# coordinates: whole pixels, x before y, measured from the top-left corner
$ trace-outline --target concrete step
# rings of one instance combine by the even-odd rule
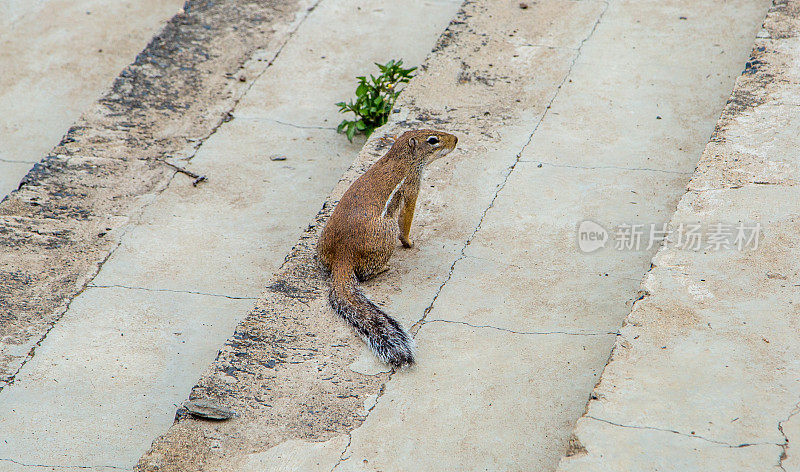
[[[255,306],[192,391],[191,398],[210,398],[236,410],[238,417],[219,424],[182,416],[139,463],[140,470],[554,470],[567,448],[574,423],[582,414],[658,244],[604,249],[586,255],[577,248],[577,225],[587,219],[609,228],[625,224],[660,224],[668,222],[705,146],[767,10],[768,1],[742,1],[723,3],[709,1],[466,3],[402,98],[401,111],[382,132],[392,134],[420,127],[439,127],[457,133],[460,148],[432,167],[419,202],[412,250],[397,250],[391,270],[363,288],[415,333],[420,363],[411,369],[390,373],[330,311],[326,298],[326,281],[314,263],[314,244],[327,216],[348,185],[386,150],[377,139],[369,140]]]
[[[568,456],[561,461],[558,471],[602,471],[663,470],[700,471],[800,470],[800,456],[796,442],[800,437],[800,382],[798,312],[800,297],[800,208],[798,142],[800,134],[800,78],[797,73],[800,48],[800,16],[797,2],[775,2],[759,32],[745,70],[738,80],[688,187],[668,225],[672,234],[654,257],[631,313],[627,316],[611,358],[575,430]],[[698,224],[704,232],[701,246],[689,244],[685,233]]]
[[[389,124],[370,140],[336,185],[362,141],[352,145],[331,130],[339,118],[331,104],[352,93],[352,78],[376,61],[403,55],[410,64],[420,62],[458,6],[450,2],[321,1],[317,3],[189,2],[51,153],[0,206],[2,292],[0,341],[0,470],[129,469],[154,437],[159,437],[138,464],[138,470],[554,470],[566,450],[562,468],[638,469],[618,447],[628,440],[641,452],[672,461],[654,465],[694,464],[686,457],[718,457],[734,466],[778,460],[795,433],[793,372],[774,368],[778,361],[792,362],[791,337],[736,331],[728,335],[776,347],[757,371],[779,371],[780,377],[751,375],[753,396],[778,381],[769,411],[785,413],[776,430],[755,413],[720,436],[684,432],[707,418],[690,409],[677,427],[663,419],[683,397],[667,396],[653,422],[639,421],[642,402],[668,388],[675,373],[649,358],[664,335],[683,347],[684,326],[664,325],[661,313],[675,305],[658,283],[676,270],[720,265],[756,270],[736,283],[737,297],[772,259],[734,253],[724,260],[681,253],[679,262],[657,258],[648,295],[629,312],[658,243],[616,248],[614,230],[605,249],[583,254],[576,243],[578,223],[588,220],[610,230],[625,224],[655,225],[700,217],[752,215],[751,203],[794,199],[792,157],[763,160],[776,145],[792,150],[790,131],[770,140],[724,121],[713,136],[731,140],[721,167],[709,138],[768,7],[767,1],[616,1],[467,2],[440,38]],[[377,138],[422,126],[450,130],[460,137],[458,150],[429,169],[413,229],[416,248],[395,253],[391,270],[364,288],[416,334],[419,365],[391,373],[327,307],[326,281],[313,260],[314,241],[345,187],[387,149]],[[791,122],[790,100],[753,108],[760,84],[779,71],[767,67],[725,110],[744,126],[760,116]],[[780,270],[766,277],[778,285],[793,277],[791,219],[777,206],[766,217]],[[161,437],[190,388],[192,398],[211,398],[237,411],[233,420],[215,424],[182,415]],[[640,364],[621,357],[619,329],[627,315],[633,322],[621,332],[633,344],[638,313],[644,322]],[[616,354],[596,392],[607,393],[611,401],[594,401],[571,435],[616,341]],[[159,160],[164,159],[210,177],[198,187]],[[793,37],[794,22],[774,20],[768,38]],[[791,65],[793,41],[763,43],[783,49],[777,59]],[[691,183],[697,194],[681,197],[701,154],[704,171]],[[766,286],[781,303],[791,299],[791,288]],[[688,279],[668,280],[663,286],[676,294]],[[738,448],[744,430],[761,443]],[[692,455],[697,440],[720,447]],[[688,293],[704,295],[692,278]],[[778,319],[790,327],[788,308]],[[746,405],[744,398],[719,416]],[[754,311],[766,314],[771,298]],[[320,214],[313,215],[334,184]],[[733,278],[726,266],[714,273]],[[644,386],[647,396],[630,397]]]
[[[356,76],[375,69],[374,63],[402,57],[409,64],[420,64],[460,5],[454,2],[337,1],[303,6],[280,46],[251,52],[252,58],[237,71],[233,80],[247,84],[229,115],[200,146],[170,160],[209,179],[196,187],[180,174],[151,196],[140,213],[119,230],[118,245],[111,251],[96,274],[36,345],[35,353],[0,393],[0,429],[7,440],[0,444],[0,470],[18,470],[20,464],[44,464],[50,467],[131,468],[153,440],[170,426],[179,405],[221,345],[251,308],[265,285],[363,143],[363,138],[351,144],[334,130],[342,117],[333,103],[352,96]],[[220,107],[225,104],[206,99],[203,107]],[[393,39],[398,37],[412,38],[399,46]],[[424,26],[416,23],[419,16],[426,16]],[[181,61],[176,54],[161,60]]]
[[[85,110],[103,93],[122,68],[129,64],[150,39],[183,5],[183,0],[132,0],[113,2],[94,0],[63,0],[49,1],[7,0],[0,4],[0,112],[0,199],[17,187],[24,175],[54,147]]]

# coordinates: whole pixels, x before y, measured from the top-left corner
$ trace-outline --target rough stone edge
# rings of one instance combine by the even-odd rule
[[[747,186],[770,185],[795,186],[797,182],[792,178],[763,181],[754,175],[741,174],[735,179],[727,179],[723,169],[729,162],[719,160],[718,148],[726,144],[728,132],[738,118],[758,107],[774,100],[774,96],[782,84],[791,83],[790,79],[782,76],[781,72],[786,73],[789,61],[785,52],[776,51],[776,42],[800,36],[800,2],[793,0],[774,0],[752,47],[750,58],[746,63],[741,75],[737,79],[712,135],[699,161],[686,192],[681,198],[677,207],[681,207],[691,195],[708,190],[735,189]],[[568,447],[556,470],[564,472],[575,470],[573,466],[579,466],[573,462],[593,452],[581,440],[579,429],[584,422],[597,420],[589,416],[590,405],[601,400],[600,387],[606,380],[605,373],[613,363],[622,362],[630,356],[631,344],[623,329],[612,350],[605,368],[588,399],[584,413],[577,422],[570,439]],[[623,328],[632,323],[639,302],[653,295],[645,287],[654,266],[651,262],[651,267],[643,277],[638,296],[632,305],[630,313],[623,322]],[[657,260],[675,248],[662,244],[652,261]],[[786,457],[786,451],[789,441],[785,436],[782,455],[778,458],[779,468]],[[785,421],[778,424],[782,432],[781,425],[797,414],[797,404]],[[703,177],[712,173],[713,185]],[[676,222],[673,216],[668,225],[674,229]]]
[[[231,117],[230,113],[258,75],[263,73],[313,5],[307,0],[294,0],[289,2],[229,0],[224,1],[188,0],[183,7],[117,77],[107,92],[71,127],[58,145],[24,177],[19,187],[0,202],[0,339],[0,389],[13,382],[20,368],[35,355],[35,349],[116,248],[128,224],[134,222],[143,209],[176,175],[175,169],[163,163],[166,158],[189,160],[203,142]]]

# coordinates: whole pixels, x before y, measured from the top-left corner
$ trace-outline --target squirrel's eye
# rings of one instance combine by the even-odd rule
[[[438,137],[434,136],[430,136],[426,140],[428,144],[433,145],[437,144],[439,141]]]

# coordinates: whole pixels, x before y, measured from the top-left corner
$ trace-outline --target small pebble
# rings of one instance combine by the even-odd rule
[[[528,8],[528,4],[526,3],[519,3],[519,8],[524,10]]]
[[[269,157],[271,161],[284,161],[287,159],[286,156],[280,155],[272,155]]]
[[[659,120],[663,118],[661,116],[657,116],[656,119]]]

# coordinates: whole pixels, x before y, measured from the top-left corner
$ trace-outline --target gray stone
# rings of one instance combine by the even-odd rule
[[[188,400],[183,403],[182,406],[188,414],[195,416],[213,420],[226,420],[235,416],[235,412],[231,409],[227,408],[215,401],[210,399],[197,399],[193,400]]]

